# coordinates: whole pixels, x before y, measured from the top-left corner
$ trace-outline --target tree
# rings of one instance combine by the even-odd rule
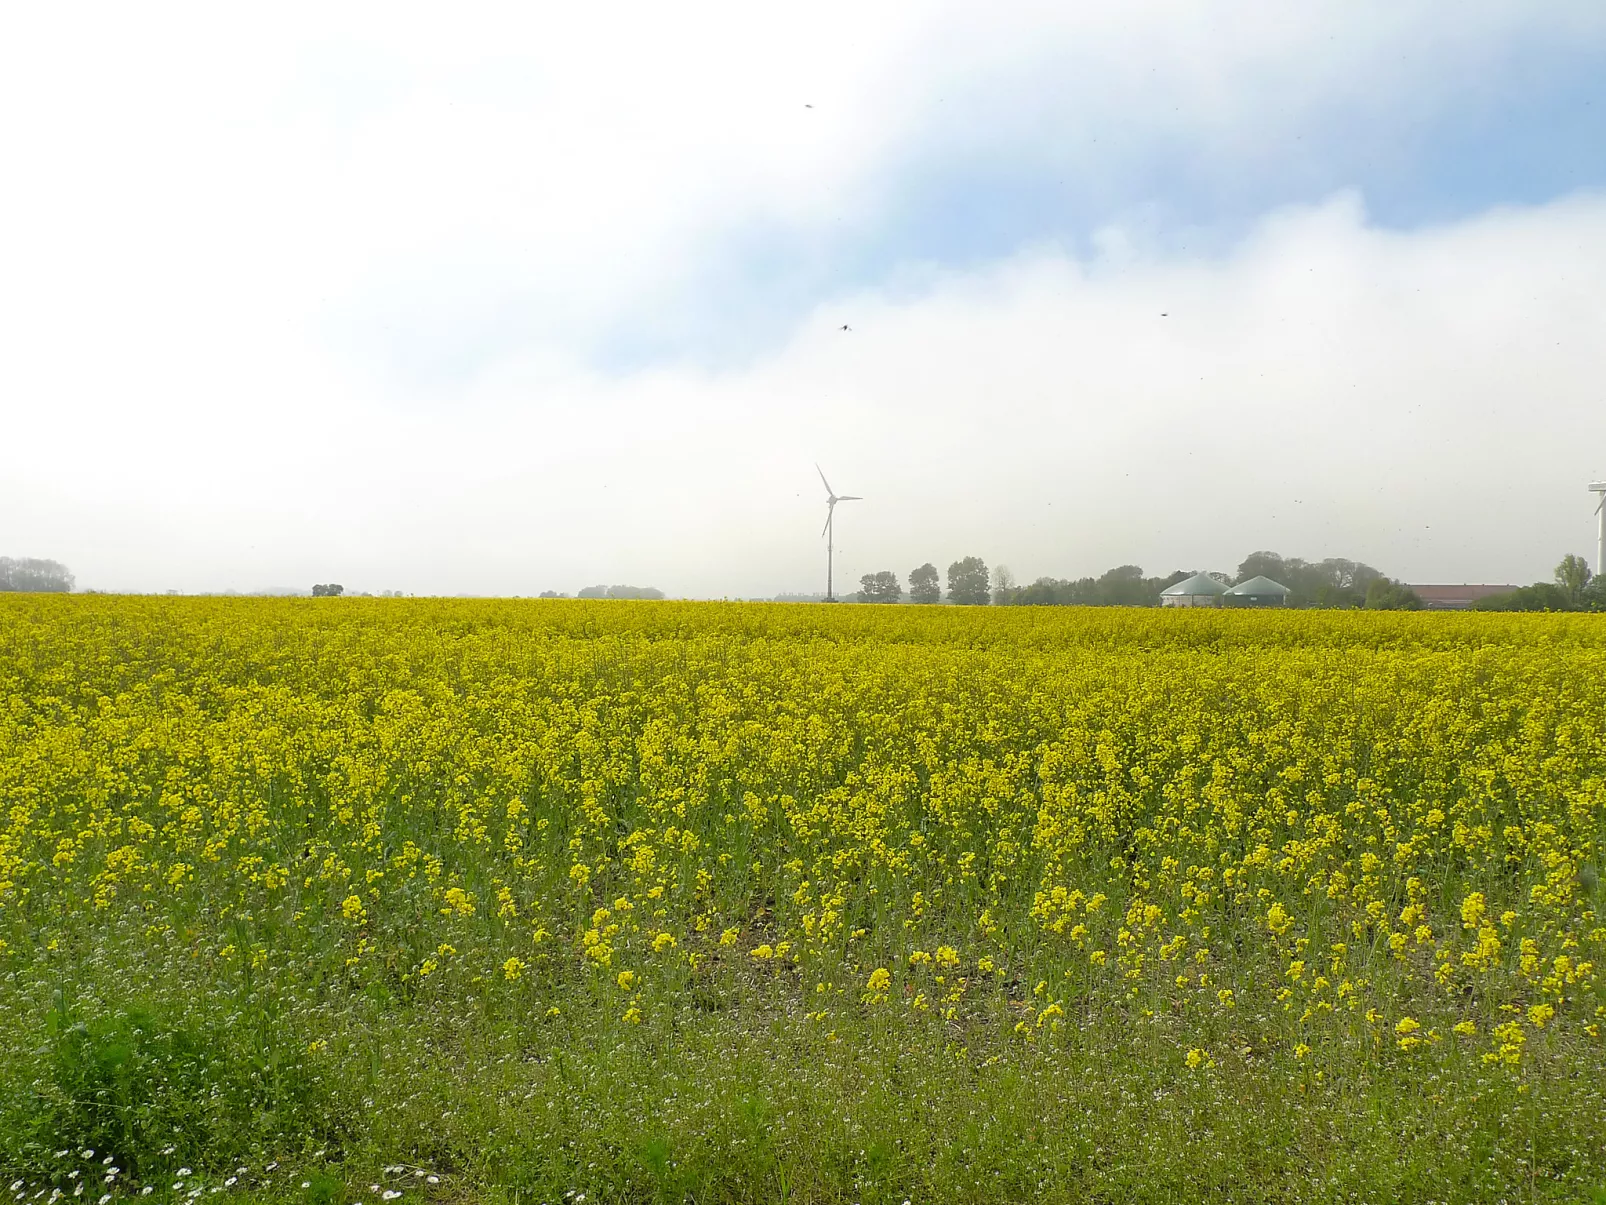
[[[1554,583],[1537,583],[1503,594],[1488,596],[1473,602],[1469,609],[1480,611],[1566,611],[1574,609],[1564,589]]]
[[[902,587],[896,574],[886,570],[862,575],[858,600],[867,603],[898,603],[902,596]]]
[[[1089,577],[1073,580],[1059,580],[1047,577],[1039,578],[1030,585],[1012,590],[1004,602],[1015,605],[1158,606],[1160,592],[1193,574],[1179,569],[1163,577],[1145,577],[1141,568],[1134,565],[1123,565],[1107,571],[1097,579]]]
[[[70,592],[73,588],[75,577],[65,566],[50,559],[0,557],[0,592]]]
[[[1367,564],[1345,558],[1329,558],[1315,564],[1299,558],[1285,558],[1273,552],[1261,550],[1251,553],[1239,566],[1236,582],[1240,583],[1256,576],[1266,576],[1290,589],[1287,605],[1302,607],[1351,608],[1363,606],[1367,590],[1372,582],[1383,577],[1381,572]]]
[[[1234,584],[1246,581],[1256,576],[1264,576],[1287,585],[1283,580],[1287,575],[1287,564],[1282,556],[1274,552],[1266,551],[1257,551],[1249,554],[1239,566]]]
[[[980,558],[972,556],[950,564],[947,575],[949,602],[965,605],[987,605],[990,600],[989,577],[988,568]]]
[[[1554,571],[1555,582],[1566,594],[1570,602],[1576,607],[1582,602],[1593,575],[1586,560],[1580,556],[1569,554],[1563,558]]]
[[[939,574],[934,565],[928,562],[911,571],[909,575],[911,603],[930,604],[939,602],[941,598],[941,590]]]
[[[1101,600],[1105,605],[1121,605],[1132,606],[1155,605],[1158,600],[1151,595],[1158,592],[1149,590],[1140,566],[1127,564],[1108,570],[1096,582]]]
[[[993,571],[993,605],[1007,605],[1013,602],[1019,591],[1011,570],[1006,566],[1000,565]]]
[[[1364,602],[1365,609],[1380,610],[1420,610],[1423,604],[1421,598],[1407,585],[1378,576],[1367,585]]]
[[[597,585],[583,588],[576,593],[579,599],[641,599],[660,600],[665,597],[662,591],[652,587],[640,587],[624,585],[609,586]]]
[[[312,597],[335,597],[341,595],[344,589],[341,584],[331,583],[329,584],[317,584],[312,587]]]

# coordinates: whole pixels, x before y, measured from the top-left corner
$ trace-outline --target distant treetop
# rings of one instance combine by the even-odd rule
[[[49,559],[0,557],[0,592],[70,592],[74,585],[74,576],[64,565]]]
[[[578,592],[577,597],[583,599],[636,599],[661,600],[665,598],[664,592],[656,588],[622,585],[605,586],[597,585],[584,588]]]

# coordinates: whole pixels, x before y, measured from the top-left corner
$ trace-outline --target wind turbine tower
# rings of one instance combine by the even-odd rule
[[[827,491],[828,517],[821,534],[827,538],[828,546],[828,576],[826,602],[835,602],[833,589],[834,531],[834,508],[840,502],[856,500],[863,500],[860,496],[836,495],[823,473],[817,463],[816,468]]]
[[[1606,481],[1596,481],[1589,486],[1590,490],[1602,495],[1595,512],[1598,517],[1598,542],[1595,572],[1598,577],[1606,573]]]

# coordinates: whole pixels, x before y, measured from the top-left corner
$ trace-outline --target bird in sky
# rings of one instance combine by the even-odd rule
[[[845,324],[840,328],[843,331],[848,331],[851,329],[849,325]]]

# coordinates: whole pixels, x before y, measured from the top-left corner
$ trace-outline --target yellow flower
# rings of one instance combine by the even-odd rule
[[[345,919],[354,923],[366,922],[367,916],[362,900],[357,895],[353,894],[345,898],[341,906],[342,913]]]
[[[515,956],[507,958],[502,965],[503,976],[509,981],[516,981],[521,977],[527,965],[519,958]]]
[[[627,992],[634,990],[639,978],[633,970],[623,970],[617,975],[616,982],[620,990]]]
[[[1413,1018],[1408,1016],[1403,1018],[1396,1024],[1395,1029],[1397,1035],[1396,1046],[1402,1050],[1410,1050],[1421,1042],[1420,1038],[1416,1036],[1417,1031],[1421,1029],[1420,1023]]]
[[[474,896],[459,887],[451,887],[445,892],[444,897],[446,907],[441,910],[443,915],[466,917],[474,915],[476,910],[476,901]]]

